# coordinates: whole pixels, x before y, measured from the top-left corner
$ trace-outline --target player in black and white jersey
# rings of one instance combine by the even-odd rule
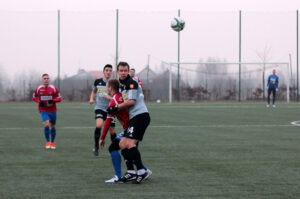
[[[109,102],[111,98],[108,94],[106,86],[106,83],[110,78],[112,74],[112,65],[108,64],[106,65],[105,65],[103,69],[103,73],[104,77],[102,78],[96,79],[93,85],[89,103],[94,104],[95,102],[95,111],[96,127],[94,133],[94,145],[93,152],[95,156],[98,156],[99,146],[99,141],[101,133],[101,130],[106,119],[107,115],[107,109]],[[114,127],[115,123],[113,122],[111,127],[110,130],[111,136],[115,136]]]
[[[142,141],[146,129],[150,123],[150,116],[144,102],[144,96],[141,88],[136,80],[132,79],[129,75],[129,67],[128,63],[124,62],[120,62],[117,67],[117,71],[119,76],[119,80],[121,85],[121,90],[124,101],[122,104],[115,105],[108,108],[108,113],[112,113],[121,109],[127,108],[129,115],[129,123],[128,128],[126,132],[122,138],[119,145],[122,150],[122,154],[124,158],[127,162],[127,171],[124,176],[119,180],[123,182],[134,181],[137,183],[140,183],[150,175],[147,172],[143,167],[140,153],[136,145],[138,141]],[[135,163],[137,170],[136,172],[134,168]]]

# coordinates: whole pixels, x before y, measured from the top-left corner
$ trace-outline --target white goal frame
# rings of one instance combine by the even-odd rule
[[[287,85],[287,97],[286,102],[289,103],[290,99],[289,95],[289,91],[290,83],[289,84],[290,78],[290,71],[291,71],[290,67],[290,63],[286,62],[170,62],[169,65],[169,102],[171,105],[172,101],[172,68],[175,64],[177,66],[182,64],[186,65],[205,64],[219,64],[228,65],[233,64],[240,65],[244,64],[251,65],[256,65],[271,64],[275,65],[278,64],[282,65],[286,65],[287,69],[288,78]]]

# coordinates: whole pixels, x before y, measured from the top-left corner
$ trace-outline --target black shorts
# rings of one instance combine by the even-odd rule
[[[99,119],[100,118],[104,120],[102,121],[105,121],[107,117],[107,113],[102,110],[98,109],[96,109],[95,112],[95,119]]]
[[[149,113],[143,113],[136,116],[131,119],[130,119],[127,131],[125,132],[124,137],[131,139],[133,139],[137,140],[142,141],[144,134],[146,129],[150,123],[150,117]]]
[[[105,121],[107,117],[107,113],[102,110],[98,109],[96,109],[95,112],[95,119],[101,118],[101,120],[102,118],[104,122]],[[115,122],[116,124],[115,117],[112,121],[110,126],[113,127],[115,127]]]

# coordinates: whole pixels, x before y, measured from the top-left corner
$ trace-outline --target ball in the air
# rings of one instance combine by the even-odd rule
[[[185,26],[185,22],[182,18],[178,17],[174,17],[171,22],[171,27],[174,31],[178,32],[183,30]]]

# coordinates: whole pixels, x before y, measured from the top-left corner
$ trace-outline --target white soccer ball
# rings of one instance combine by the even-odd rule
[[[160,99],[158,99],[157,98],[156,103],[161,103]]]
[[[174,17],[171,22],[171,27],[174,31],[178,32],[183,30],[185,26],[185,22],[182,18],[178,17]]]

